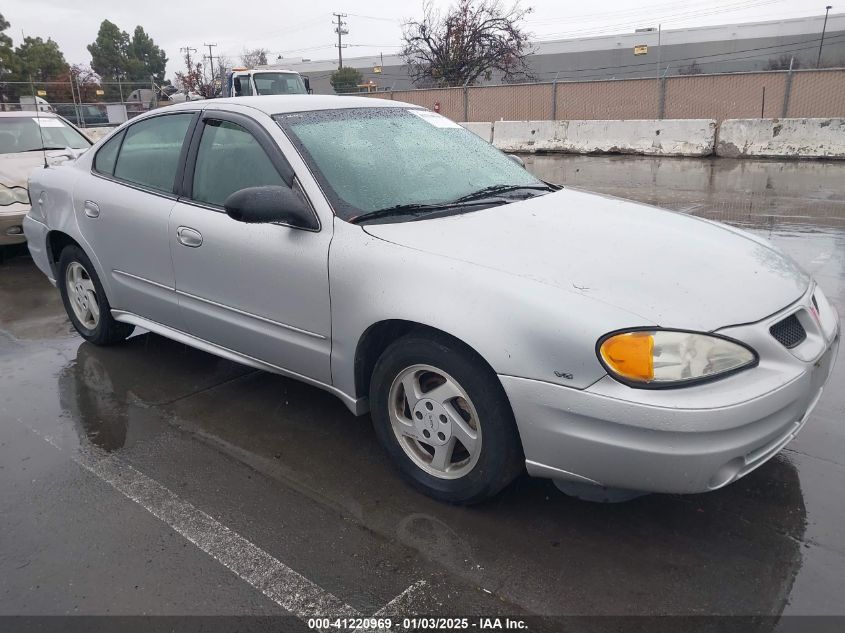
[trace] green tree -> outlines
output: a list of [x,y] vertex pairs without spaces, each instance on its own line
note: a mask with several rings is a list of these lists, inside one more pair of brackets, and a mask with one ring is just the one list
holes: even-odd
[[128,75],[129,60],[128,51],[130,42],[129,35],[115,24],[105,19],[101,24],[95,42],[86,46],[92,57],[91,66],[95,72],[104,78],[112,79]]
[[164,51],[156,45],[152,39],[139,24],[135,29],[128,47],[128,53],[130,60],[130,70],[129,75],[130,79],[136,79],[140,80],[147,79],[152,75],[159,84],[164,81],[165,69],[168,59]]
[[[16,60],[14,56],[13,45],[11,38],[4,32],[9,28],[10,24],[0,13],[0,82],[5,80],[14,73]],[[11,95],[10,86],[0,83],[0,104],[7,102]],[[5,106],[0,105],[0,110]]]
[[16,48],[14,52],[17,67],[15,73],[19,81],[27,81],[31,76],[34,81],[45,81],[57,78],[66,73],[68,69],[68,65],[57,43],[49,37],[46,41],[39,37],[25,37],[21,45]]
[[92,57],[91,67],[102,77],[113,80],[119,77],[129,81],[148,81],[151,75],[155,77],[157,83],[162,83],[164,79],[165,67],[168,60],[163,50],[156,45],[154,41],[141,26],[136,26],[132,36],[108,20],[104,20],[100,26],[96,40],[87,47]]
[[342,67],[332,73],[330,78],[330,82],[333,88],[336,93],[353,92],[357,92],[359,83],[362,83],[363,78],[361,74],[357,69],[349,67]]
[[0,13],[0,81],[7,74],[12,72],[14,68],[14,57],[13,44],[11,38],[4,32],[10,27],[10,23]]

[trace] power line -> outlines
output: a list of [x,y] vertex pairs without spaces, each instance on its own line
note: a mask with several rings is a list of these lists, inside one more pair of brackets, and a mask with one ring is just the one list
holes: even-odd
[[[570,15],[565,17],[539,19],[528,19],[523,22],[527,24],[548,24],[564,22],[604,21],[605,18],[618,19],[635,20],[642,17],[654,21],[661,18],[661,11],[678,9],[678,2],[667,2],[653,5],[646,5],[627,9]],[[685,3],[683,11],[691,11],[710,10],[727,13],[749,8],[743,5],[753,0],[730,0],[724,5],[720,5],[711,1],[705,0],[703,1]],[[785,0],[771,0],[772,5]]]
[[[820,37],[760,47],[756,47],[727,52],[663,60],[663,64],[675,64],[681,62],[701,61],[711,59],[708,63],[718,64],[757,58],[778,54],[783,54],[816,49],[816,43],[820,41]],[[550,71],[539,73],[539,76],[555,76],[597,71],[613,70],[615,74],[628,74],[640,72],[654,63],[649,61],[629,64]],[[826,35],[825,41],[845,39],[845,32],[834,35]],[[384,73],[382,77],[401,78],[407,78],[404,74]],[[578,77],[578,78],[607,77],[606,73]],[[750,55],[738,55],[742,53],[758,53]],[[724,59],[712,59],[720,57]]]
[[[697,61],[705,60],[712,57],[725,57],[725,59],[713,60],[705,63],[720,64],[764,57],[774,54],[784,54],[812,50],[816,50],[816,43],[820,38],[811,39],[764,47],[758,47],[725,53],[719,53],[702,56],[665,60],[670,63]],[[634,64],[576,69],[561,71],[552,71],[539,73],[539,77],[548,76],[555,76],[593,71],[614,70],[613,76],[643,72],[643,66],[649,66],[654,62],[643,62]],[[380,75],[384,79],[409,79],[409,75],[398,72],[387,72]],[[579,75],[572,78],[577,81],[598,78],[610,79],[606,73],[589,75]],[[845,38],[845,33],[831,36],[826,36],[825,41],[833,39]],[[321,78],[320,72],[311,74],[313,79]],[[756,53],[749,55],[736,55],[743,52]]]
[[349,16],[367,19],[395,23],[401,22],[401,19],[395,18],[389,18],[373,16],[357,14],[351,13],[353,14],[348,14]]
[[581,36],[600,35],[606,33],[617,33],[623,29],[628,29],[639,24],[653,23],[658,22],[664,23],[701,17],[705,17],[738,10],[765,6],[778,3],[783,0],[745,0],[728,10],[715,8],[692,10],[683,9],[679,11],[660,14],[651,14],[641,19],[628,18],[623,21],[606,24],[600,27],[588,27],[544,34],[536,39],[540,41],[551,39],[569,38],[573,36]]
[[[815,43],[819,41],[819,37],[805,40],[789,42],[781,44],[743,49],[722,53],[716,53],[683,58],[668,59],[662,62],[672,64],[680,62],[699,61],[717,57],[733,56],[737,54],[764,51],[768,51],[755,55],[736,57],[729,57],[725,59],[714,60],[714,63],[718,63],[750,59],[767,55],[794,52],[808,49],[802,48],[787,48],[809,44],[813,44],[809,49],[815,49]],[[630,64],[556,71],[550,71],[541,74],[546,75],[607,70],[621,70],[629,68],[641,68],[645,66],[649,66],[654,62],[642,62]],[[828,36],[827,39],[840,38],[845,37],[845,33],[832,36]],[[785,49],[783,50],[770,50],[772,49]]]

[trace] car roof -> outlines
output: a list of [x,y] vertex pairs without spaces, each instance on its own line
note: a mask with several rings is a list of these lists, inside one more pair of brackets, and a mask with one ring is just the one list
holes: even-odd
[[230,105],[251,107],[270,115],[298,112],[356,108],[406,107],[417,108],[420,106],[391,100],[365,97],[325,95],[268,95],[264,96],[218,98],[202,101],[187,102],[166,106],[168,110],[195,110],[205,104],[212,105],[217,109],[228,109],[224,106]]
[[[56,118],[57,116],[55,113],[42,111],[37,113],[35,109],[31,110],[17,111],[0,112],[0,117],[6,118],[7,117],[50,118]],[[34,106],[34,104],[27,104]]]

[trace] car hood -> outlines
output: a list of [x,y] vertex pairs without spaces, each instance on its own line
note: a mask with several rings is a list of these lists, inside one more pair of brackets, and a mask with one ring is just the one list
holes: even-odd
[[[0,154],[0,183],[8,187],[20,186],[26,188],[28,178],[32,171],[44,165],[44,154],[40,151],[6,154]],[[47,150],[47,163],[52,166],[63,164],[85,150],[67,150]]]
[[640,316],[658,326],[705,331],[760,320],[797,300],[807,289],[810,279],[795,263],[764,240],[722,224],[621,199],[569,189],[544,196],[469,213],[425,220],[363,226],[370,235],[399,245],[485,267],[591,297]]

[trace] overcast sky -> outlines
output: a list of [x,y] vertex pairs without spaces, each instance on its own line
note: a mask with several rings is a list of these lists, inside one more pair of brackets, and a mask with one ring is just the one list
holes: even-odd
[[[235,63],[244,47],[264,47],[271,51],[271,62],[279,55],[289,58],[334,59],[337,54],[332,12],[345,12],[349,35],[343,39],[350,46],[343,51],[347,57],[398,52],[401,42],[401,23],[422,13],[422,2],[415,0],[297,0],[236,0],[195,0],[191,2],[168,0],[4,0],[1,11],[11,26],[8,33],[18,45],[23,35],[49,37],[57,41],[70,63],[91,63],[86,46],[95,39],[100,22],[107,18],[129,33],[140,23],[169,57],[167,77],[182,66],[180,48],[187,46],[199,49],[199,54],[208,53],[203,43],[218,43],[215,54],[224,53]],[[629,32],[636,28],[662,25],[664,29],[778,19],[823,14],[826,2],[813,0],[607,0],[600,3],[559,0],[523,0],[522,5],[534,7],[524,26],[537,39],[553,39]],[[434,0],[435,5],[446,8],[452,0]]]

